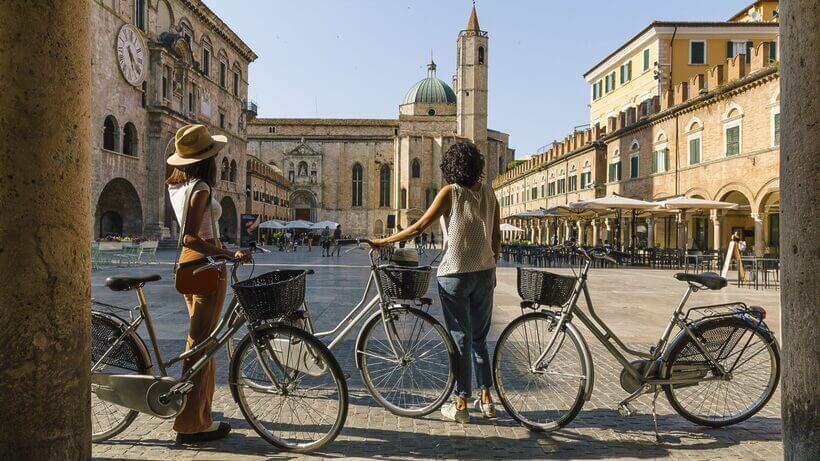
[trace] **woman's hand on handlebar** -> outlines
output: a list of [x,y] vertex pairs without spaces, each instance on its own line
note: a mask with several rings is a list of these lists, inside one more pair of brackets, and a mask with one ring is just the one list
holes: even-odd
[[238,261],[241,262],[250,262],[252,258],[250,252],[246,250],[237,250],[232,256],[233,259]]

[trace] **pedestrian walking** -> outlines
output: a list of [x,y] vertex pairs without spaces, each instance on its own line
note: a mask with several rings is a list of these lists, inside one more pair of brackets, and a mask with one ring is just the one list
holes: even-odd
[[322,257],[330,256],[330,229],[328,225],[322,230],[321,235]]
[[496,262],[500,253],[500,220],[498,203],[490,185],[483,180],[484,158],[473,143],[462,141],[452,145],[443,156],[441,164],[442,175],[448,185],[442,188],[429,208],[419,220],[408,228],[384,239],[374,240],[374,246],[380,247],[415,237],[440,218],[444,235],[444,254],[437,272],[438,288],[447,327],[457,346],[457,367],[454,402],[441,407],[441,413],[446,419],[463,423],[469,422],[468,401],[471,396],[473,366],[477,384],[481,389],[480,396],[475,402],[475,408],[486,418],[495,418],[495,410],[491,397],[492,379],[491,364],[486,342],[491,323]]
[[341,224],[337,224],[336,228],[333,232],[333,245],[331,254],[335,253],[339,257],[341,252],[340,246],[337,242],[342,238]]

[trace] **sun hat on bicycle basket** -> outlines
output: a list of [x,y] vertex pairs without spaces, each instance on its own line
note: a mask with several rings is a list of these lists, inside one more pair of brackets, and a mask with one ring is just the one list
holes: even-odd
[[399,248],[394,250],[393,254],[390,257],[390,262],[398,266],[407,267],[417,267],[419,264],[419,256],[417,251],[413,248]]

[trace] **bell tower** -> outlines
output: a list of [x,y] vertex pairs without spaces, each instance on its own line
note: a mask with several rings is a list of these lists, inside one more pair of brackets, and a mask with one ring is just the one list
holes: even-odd
[[489,61],[487,32],[480,29],[474,4],[466,28],[459,33],[457,51],[457,132],[458,136],[469,139],[476,145],[487,160],[485,166],[485,175],[489,161],[486,150],[487,142],[488,61]]

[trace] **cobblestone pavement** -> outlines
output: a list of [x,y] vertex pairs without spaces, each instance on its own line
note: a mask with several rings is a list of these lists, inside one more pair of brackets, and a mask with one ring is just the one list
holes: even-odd
[[[340,436],[322,452],[302,457],[279,451],[259,437],[244,420],[227,387],[227,366],[224,354],[219,356],[214,418],[230,422],[234,430],[228,439],[193,448],[173,444],[172,422],[140,415],[123,434],[107,442],[93,445],[96,459],[303,459],[344,458],[421,459],[587,459],[610,458],[637,459],[782,459],[780,390],[757,416],[737,425],[721,429],[698,427],[674,413],[662,393],[658,400],[658,420],[663,441],[655,442],[651,412],[651,396],[643,396],[635,405],[639,414],[625,419],[613,411],[626,394],[617,383],[621,367],[588,332],[584,335],[592,348],[596,375],[594,394],[575,420],[566,428],[554,434],[535,434],[517,425],[499,406],[499,418],[489,423],[475,415],[468,426],[442,421],[438,412],[421,419],[400,418],[379,407],[364,388],[352,354],[354,337],[346,339],[334,352],[349,380],[350,406],[346,424]],[[629,343],[645,350],[660,333],[683,288],[667,271],[621,269],[597,272],[591,280],[593,302],[599,302],[598,312]],[[362,256],[346,256],[337,261],[314,254],[272,254],[259,259],[258,273],[279,264],[314,266],[317,273],[310,279],[308,296],[319,330],[333,325],[347,312],[342,306],[359,297],[368,273]],[[164,354],[179,353],[187,326],[187,315],[169,281],[170,265],[161,264],[133,269],[108,269],[95,273],[92,278],[94,296],[109,302],[131,303],[131,299],[108,291],[101,285],[105,276],[113,273],[160,272],[164,279],[148,290]],[[516,306],[515,271],[510,268],[500,268],[490,347],[506,324],[521,313]],[[779,331],[779,293],[730,288],[717,293],[705,293],[698,303],[735,299],[767,305],[772,329]],[[174,255],[160,255],[166,261]]]

